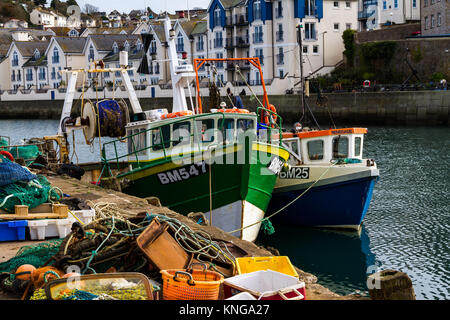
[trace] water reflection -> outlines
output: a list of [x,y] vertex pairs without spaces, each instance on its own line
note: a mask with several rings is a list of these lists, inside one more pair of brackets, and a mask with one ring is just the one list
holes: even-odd
[[353,292],[357,290],[362,291],[367,291],[367,286],[366,284],[368,268],[375,265],[375,256],[370,249],[370,243],[368,234],[364,225],[359,232],[351,232],[302,227],[296,227],[285,225],[275,225],[275,233],[269,236],[261,234],[257,241],[261,245],[274,247],[278,249],[281,255],[287,255],[293,264],[303,270],[312,273],[318,277],[318,282],[336,293],[345,295]]

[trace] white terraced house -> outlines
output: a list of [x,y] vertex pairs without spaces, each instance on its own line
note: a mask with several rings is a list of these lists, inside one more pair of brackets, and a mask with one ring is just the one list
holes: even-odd
[[384,25],[397,24],[403,24],[409,22],[419,22],[421,18],[420,9],[421,11],[421,0],[358,0],[358,31],[362,31],[379,29]]
[[[331,72],[334,66],[343,60],[343,45],[342,34],[345,29],[357,29],[357,0],[343,1],[315,0],[278,0],[274,1],[256,0],[212,0],[208,7],[207,57],[212,58],[258,57],[262,65],[264,79],[269,83],[275,78],[290,79],[290,87],[298,82],[300,73],[300,57],[297,30],[298,25],[302,25],[302,44],[304,76]],[[260,76],[257,71],[247,65],[240,65],[240,73],[235,70],[234,64],[222,65],[217,66],[217,77],[224,82],[228,81],[243,85],[243,78],[252,85],[258,85]],[[194,46],[194,56],[201,55]]]
[[30,14],[30,20],[33,24],[42,26],[47,27],[65,27],[67,24],[67,17],[60,13],[44,9],[40,7],[36,7]]
[[7,54],[10,66],[11,90],[38,88],[39,89],[48,84],[46,60],[44,53],[48,45],[48,41],[13,41],[11,44]]

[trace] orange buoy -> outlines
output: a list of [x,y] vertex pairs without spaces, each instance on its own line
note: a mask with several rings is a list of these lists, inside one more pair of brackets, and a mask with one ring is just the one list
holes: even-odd
[[17,279],[24,280],[31,280],[31,278],[36,269],[33,265],[27,264],[25,264],[18,267],[15,273]]

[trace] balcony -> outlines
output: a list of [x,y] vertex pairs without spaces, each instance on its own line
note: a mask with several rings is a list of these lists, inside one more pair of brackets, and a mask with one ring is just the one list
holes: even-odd
[[253,36],[253,43],[263,43],[263,33],[254,33]]
[[240,36],[235,38],[235,43],[236,47],[241,48],[248,48],[250,44],[248,36]]
[[236,14],[234,17],[234,24],[237,26],[245,26],[249,25],[249,22],[246,15],[244,14]]
[[279,42],[284,41],[284,32],[282,31],[277,31],[276,34],[276,41]]
[[237,61],[233,62],[228,62],[226,68],[226,70],[231,71],[233,71],[237,69],[236,67],[237,67],[241,70],[246,70],[250,69],[250,62],[246,61]]
[[365,20],[374,15],[375,15],[375,10],[370,11],[370,12],[366,10],[362,10],[364,11],[358,11],[358,20]]

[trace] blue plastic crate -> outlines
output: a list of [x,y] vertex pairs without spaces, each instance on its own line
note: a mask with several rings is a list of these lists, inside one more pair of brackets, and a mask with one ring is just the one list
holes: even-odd
[[25,230],[28,225],[28,221],[26,220],[19,220],[17,221],[0,222],[0,241],[16,241],[25,240]]

